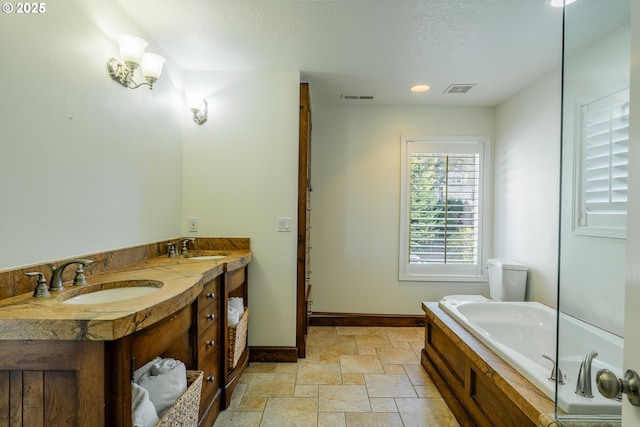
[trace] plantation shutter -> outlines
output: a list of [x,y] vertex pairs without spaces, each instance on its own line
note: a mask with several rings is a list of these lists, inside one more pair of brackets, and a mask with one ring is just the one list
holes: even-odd
[[411,157],[409,262],[421,264],[477,264],[478,258],[480,160],[478,153],[453,153],[413,152]]
[[608,96],[580,106],[581,126],[579,130],[581,149],[581,167],[579,179],[580,185],[578,226],[606,229],[626,229],[626,223],[628,180],[629,112],[629,88]]

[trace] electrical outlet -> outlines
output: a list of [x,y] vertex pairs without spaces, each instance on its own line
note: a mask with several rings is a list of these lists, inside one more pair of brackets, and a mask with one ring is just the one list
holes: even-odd
[[197,217],[189,217],[188,220],[188,231],[191,232],[198,232],[199,224],[199,218]]

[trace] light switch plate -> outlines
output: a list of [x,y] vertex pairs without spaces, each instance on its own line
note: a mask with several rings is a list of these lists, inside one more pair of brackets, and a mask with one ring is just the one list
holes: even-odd
[[277,231],[280,232],[291,232],[291,217],[278,217],[277,220]]
[[191,232],[198,232],[199,224],[199,218],[197,217],[189,217],[188,220],[188,231]]

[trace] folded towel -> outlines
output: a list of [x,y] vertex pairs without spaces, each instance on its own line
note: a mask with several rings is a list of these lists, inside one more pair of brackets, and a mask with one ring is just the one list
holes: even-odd
[[155,407],[159,417],[162,417],[165,413],[187,389],[186,368],[185,363],[172,359],[161,359],[153,364],[147,372],[148,374],[141,377],[139,383],[143,387],[149,392],[149,398]]
[[133,382],[132,383],[132,427],[153,427],[159,420],[155,407],[150,400],[148,391],[144,388]]

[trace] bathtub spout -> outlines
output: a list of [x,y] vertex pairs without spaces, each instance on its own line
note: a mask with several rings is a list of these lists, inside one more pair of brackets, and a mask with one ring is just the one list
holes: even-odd
[[590,350],[585,353],[584,358],[580,366],[578,376],[575,393],[581,396],[589,398],[593,398],[592,390],[591,385],[591,369],[593,358],[597,357],[598,353],[594,350]]

